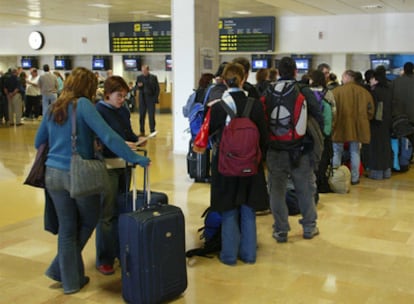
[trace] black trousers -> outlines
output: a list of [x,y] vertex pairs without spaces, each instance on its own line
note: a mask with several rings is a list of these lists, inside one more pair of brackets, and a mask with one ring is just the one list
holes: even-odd
[[148,116],[149,122],[150,132],[154,132],[156,123],[155,122],[155,103],[151,101],[152,102],[147,102],[145,96],[143,97],[145,98],[140,98],[139,103],[139,109],[140,119],[139,117],[140,125],[140,131],[141,133],[145,133],[145,118],[148,111]]

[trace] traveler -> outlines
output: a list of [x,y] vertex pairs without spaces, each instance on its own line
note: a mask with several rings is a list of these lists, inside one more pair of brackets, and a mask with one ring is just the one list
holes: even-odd
[[58,81],[56,77],[50,70],[50,68],[48,64],[44,64],[43,67],[44,74],[40,75],[38,83],[41,91],[42,97],[42,116],[44,117],[48,110],[49,105],[56,101],[57,97],[58,87]]
[[17,73],[18,72],[16,68],[11,69],[11,73],[2,77],[5,77],[4,82],[4,92],[6,96],[8,103],[8,120],[6,124],[19,126],[23,125],[21,122],[23,106],[23,102],[21,90],[21,86],[20,79]]
[[[212,173],[211,184],[211,210],[221,212],[222,218],[222,248],[220,254],[220,261],[227,265],[235,265],[239,257],[244,263],[255,263],[257,242],[255,210],[263,208],[263,204],[268,204],[268,197],[264,173],[263,162],[260,162],[258,174],[244,177],[232,176],[224,176],[218,171],[219,157],[218,149],[223,130],[228,116],[221,102],[216,102],[211,109],[211,116],[209,134],[214,134],[213,139],[214,143],[211,169]],[[248,99],[242,88],[245,78],[244,69],[240,64],[230,63],[225,66],[222,77],[228,88],[223,97],[227,94],[233,99],[231,103],[239,116],[243,113]],[[259,100],[255,99],[249,116],[259,130],[261,151],[265,151],[265,147],[267,135],[263,107]]]
[[[310,239],[319,234],[317,223],[317,211],[315,205],[315,196],[316,190],[315,177],[316,161],[313,154],[313,140],[305,132],[307,128],[307,117],[312,116],[318,122],[317,127],[323,128],[323,120],[319,104],[311,90],[307,86],[300,89],[295,79],[297,75],[296,62],[290,57],[283,57],[278,65],[280,76],[273,90],[266,97],[266,110],[270,141],[266,161],[268,168],[268,179],[270,194],[270,206],[274,219],[273,236],[278,243],[288,242],[288,233],[290,229],[288,218],[288,208],[286,202],[287,183],[290,175],[293,182],[297,197],[302,218],[299,222],[303,227],[303,238]],[[304,117],[298,119],[298,124],[301,120],[301,125],[291,126],[288,134],[297,134],[296,139],[289,135],[283,136],[285,128],[282,124],[283,116],[281,108],[290,109],[293,116],[293,109],[299,101],[303,102],[302,109]],[[271,121],[276,120],[274,126]],[[279,108],[275,108],[278,103]]]
[[342,163],[342,155],[344,148],[344,144],[348,141],[351,161],[351,184],[355,185],[359,183],[360,173],[360,144],[366,144],[370,142],[370,127],[369,122],[373,117],[375,108],[372,96],[364,87],[355,81],[356,72],[347,69],[342,75],[342,81],[343,85],[334,89],[333,92],[335,98],[337,113],[337,117],[335,125],[333,129],[332,137],[334,154],[333,159],[333,167],[338,168]]
[[101,141],[115,153],[129,162],[145,167],[149,165],[150,160],[133,152],[125,142],[103,119],[96,110],[91,101],[96,92],[97,84],[96,78],[92,71],[82,67],[74,68],[71,75],[66,79],[63,91],[59,98],[51,106],[41,123],[35,139],[35,147],[39,148],[41,144],[48,143],[49,149],[46,164],[46,189],[52,200],[56,211],[59,224],[57,254],[45,273],[49,278],[62,283],[64,293],[69,294],[77,292],[89,282],[89,278],[85,274],[85,268],[81,253],[92,233],[99,219],[100,207],[100,194],[74,199],[69,196],[70,180],[69,173],[72,153],[71,140],[73,107],[76,107],[77,143],[76,149],[81,156],[88,159],[93,158],[95,133]]
[[42,96],[40,90],[38,83],[39,81],[39,77],[37,68],[31,68],[30,75],[27,81],[26,96],[26,105],[27,103],[25,114],[26,119],[37,119],[40,114],[40,105]]
[[[106,275],[113,274],[115,271],[113,266],[115,258],[119,258],[118,218],[117,198],[118,194],[128,192],[130,182],[131,170],[126,168],[124,161],[119,162],[117,157],[118,156],[105,146],[103,148],[103,156],[108,167],[109,183],[107,190],[102,196],[100,219],[96,228],[96,267],[101,273]],[[117,134],[123,138],[128,146],[132,149],[136,148],[136,143],[139,139],[137,135],[133,132],[130,121],[130,113],[124,102],[129,90],[128,86],[122,77],[118,76],[111,76],[106,79],[104,83],[104,99],[100,101],[96,104],[96,108],[106,122]]]
[[141,70],[142,74],[137,77],[136,82],[136,87],[139,91],[139,112],[140,134],[145,136],[145,118],[148,111],[149,126],[151,133],[156,131],[155,110],[155,105],[159,102],[159,98],[160,90],[158,81],[157,76],[150,73],[149,65],[143,65]]

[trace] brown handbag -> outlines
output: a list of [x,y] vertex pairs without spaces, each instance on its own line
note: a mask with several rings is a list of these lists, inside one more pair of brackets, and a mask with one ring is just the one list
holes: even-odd
[[33,164],[31,169],[25,181],[24,180],[24,184],[35,187],[41,188],[45,188],[45,175],[46,167],[45,163],[47,158],[48,150],[48,145],[49,144],[45,143],[40,145],[37,151],[36,157]]

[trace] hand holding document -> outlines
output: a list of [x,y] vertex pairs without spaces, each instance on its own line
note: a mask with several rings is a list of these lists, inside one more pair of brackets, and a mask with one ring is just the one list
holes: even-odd
[[138,146],[139,146],[145,142],[149,139],[156,136],[157,132],[158,131],[155,131],[149,134],[149,135],[144,137],[144,136],[139,137],[139,139],[136,144]]

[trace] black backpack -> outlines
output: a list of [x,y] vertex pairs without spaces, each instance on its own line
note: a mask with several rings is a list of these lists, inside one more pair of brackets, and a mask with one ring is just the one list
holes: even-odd
[[186,257],[200,256],[204,257],[213,258],[208,254],[218,253],[221,249],[221,230],[222,218],[220,212],[212,211],[209,206],[202,214],[201,218],[204,218],[204,226],[198,229],[198,232],[202,234],[200,234],[200,240],[203,240],[204,243],[201,247],[189,250],[186,253]]

